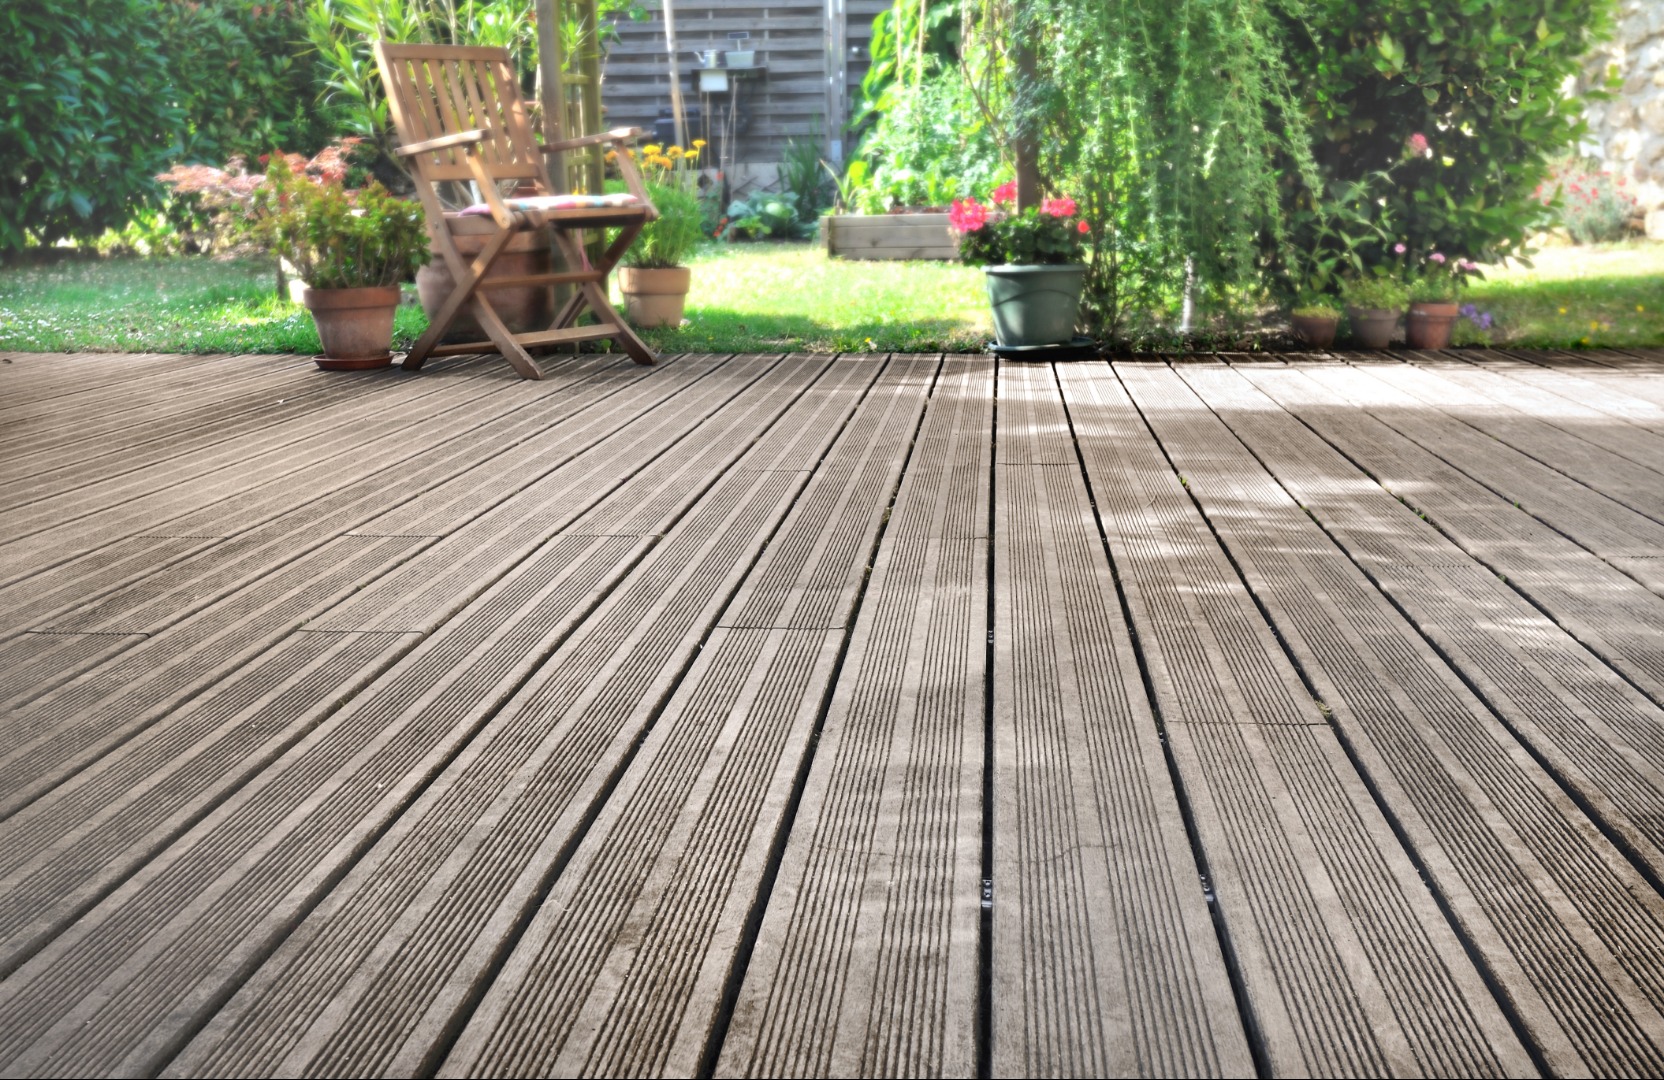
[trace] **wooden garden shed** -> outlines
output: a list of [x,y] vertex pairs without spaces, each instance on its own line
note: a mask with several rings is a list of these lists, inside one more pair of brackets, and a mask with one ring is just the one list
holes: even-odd
[[[872,19],[890,5],[884,0],[802,0],[760,4],[743,0],[706,0],[696,3],[674,3],[672,11],[683,102],[688,114],[688,138],[705,138],[713,144],[707,162],[723,158],[739,174],[768,184],[789,140],[816,140],[827,159],[842,160],[843,125],[870,60]],[[672,100],[663,0],[646,0],[646,20],[620,19],[604,65],[603,100],[609,125],[634,125],[652,130],[657,122],[669,120]],[[752,67],[702,75],[702,54],[716,52],[716,70],[724,67],[722,53],[752,52]],[[669,138],[669,124],[659,129]]]

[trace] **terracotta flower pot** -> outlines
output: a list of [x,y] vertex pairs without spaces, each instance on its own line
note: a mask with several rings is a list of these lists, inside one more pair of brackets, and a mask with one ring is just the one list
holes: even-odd
[[1452,302],[1414,301],[1411,305],[1406,320],[1406,336],[1408,345],[1415,349],[1438,350],[1448,347],[1453,326],[1459,314],[1458,303]]
[[[553,316],[549,287],[543,285],[488,290],[488,298],[511,332],[521,333],[548,328]],[[532,231],[515,235],[485,275],[486,279],[550,272],[553,263],[549,240],[542,232]],[[419,298],[430,322],[454,289],[454,280],[446,262],[435,251],[433,261],[417,270],[416,283]],[[471,260],[498,229],[494,221],[486,216],[446,214],[446,220],[462,257]],[[468,309],[459,314],[446,333],[447,340],[463,341],[480,339],[486,336]]]
[[1311,316],[1291,315],[1292,330],[1296,337],[1305,344],[1315,348],[1327,348],[1333,345],[1337,332],[1338,318]]
[[656,268],[620,267],[617,273],[620,289],[625,299],[627,317],[634,326],[642,328],[676,326],[682,322],[686,296],[691,286],[691,270],[686,267]]
[[1386,349],[1395,333],[1400,314],[1397,309],[1364,309],[1348,306],[1347,313],[1353,340],[1362,349]]
[[328,370],[349,370],[385,366],[390,363],[394,319],[401,293],[397,286],[341,289],[305,289],[301,300],[311,312],[323,346],[323,355],[315,360],[319,367]]

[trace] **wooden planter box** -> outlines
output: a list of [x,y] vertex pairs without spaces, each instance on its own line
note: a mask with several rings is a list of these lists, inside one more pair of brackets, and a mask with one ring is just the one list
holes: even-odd
[[949,216],[946,212],[884,215],[830,215],[822,218],[822,239],[829,255],[854,259],[885,260],[958,260],[957,245],[949,230]]

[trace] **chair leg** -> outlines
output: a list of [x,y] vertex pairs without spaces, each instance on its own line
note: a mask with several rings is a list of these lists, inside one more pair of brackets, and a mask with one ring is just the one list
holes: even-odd
[[544,378],[542,371],[527,351],[517,340],[495,311],[488,300],[482,296],[476,296],[473,300],[475,317],[491,341],[496,345],[503,356],[523,379],[540,380]]
[[617,330],[616,338],[623,347],[625,352],[638,364],[651,366],[656,363],[656,354],[634,331],[612,305],[598,283],[587,282],[582,285],[583,293],[589,298],[590,306],[600,320]]
[[465,267],[464,274],[433,319],[428,329],[418,340],[401,365],[405,370],[416,371],[420,369],[435,346],[457,316],[474,298],[483,274],[506,245],[513,234],[505,229],[487,242],[471,264],[467,264],[456,254],[453,241],[445,257],[455,277],[457,267]]

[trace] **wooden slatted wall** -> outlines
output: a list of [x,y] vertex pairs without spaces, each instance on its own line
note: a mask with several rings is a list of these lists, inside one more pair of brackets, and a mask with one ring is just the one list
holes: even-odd
[[[727,34],[744,30],[752,36],[743,45],[756,51],[756,62],[767,69],[742,91],[741,104],[751,112],[749,124],[736,141],[734,161],[757,165],[779,162],[787,139],[818,138],[822,144],[841,133],[827,125],[829,45],[834,39],[829,6],[842,9],[846,102],[852,102],[868,69],[872,18],[890,5],[884,0],[791,0],[762,4],[740,0],[707,2],[674,6],[684,103],[701,105],[709,115],[728,106],[725,95],[700,95],[697,84],[695,50],[735,48]],[[633,125],[650,129],[662,110],[670,107],[669,77],[661,3],[648,0],[646,21],[618,20],[619,39],[611,47],[604,65],[603,100],[608,126]]]

